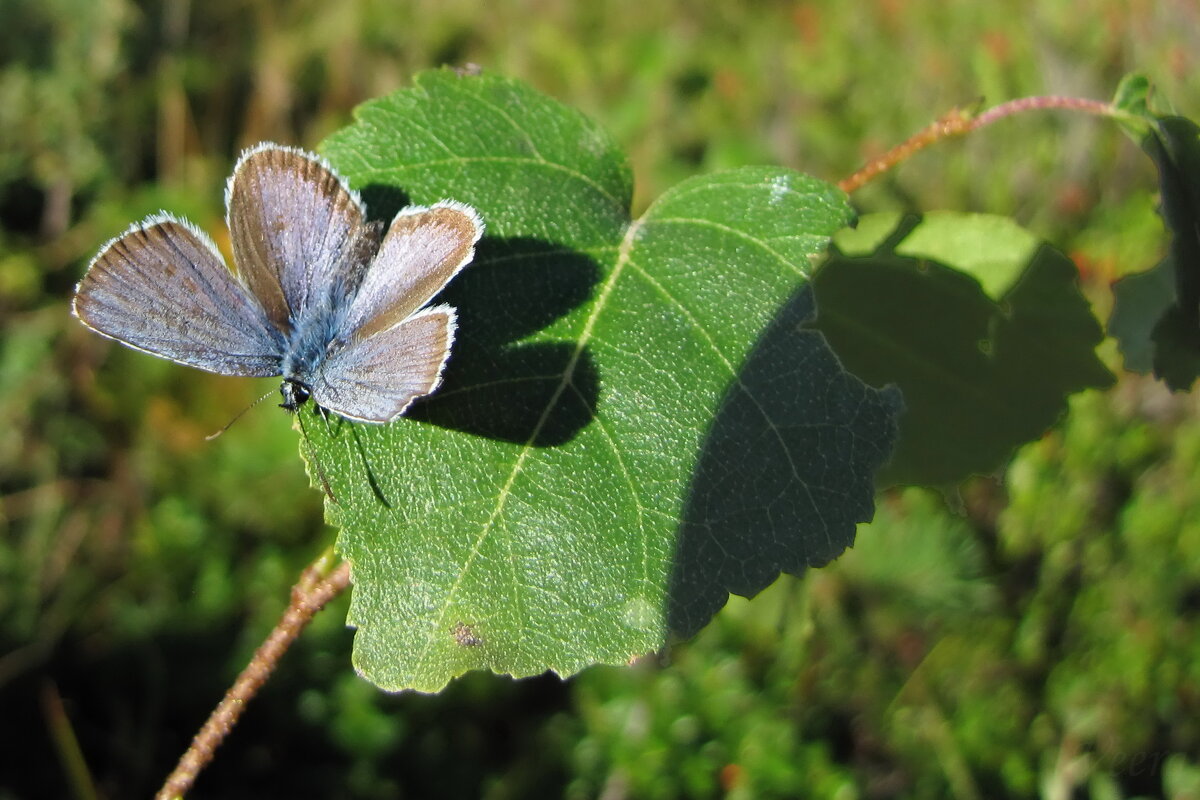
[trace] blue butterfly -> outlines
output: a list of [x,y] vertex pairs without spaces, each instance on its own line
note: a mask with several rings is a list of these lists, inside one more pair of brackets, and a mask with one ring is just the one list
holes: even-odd
[[127,346],[211,372],[237,376],[282,376],[282,407],[294,411],[311,397],[320,407],[354,420],[383,424],[403,414],[413,400],[433,392],[439,384],[457,328],[455,310],[447,305],[425,306],[471,259],[484,227],[476,211],[453,200],[401,209],[383,234],[379,225],[367,221],[362,200],[322,158],[298,149],[263,143],[243,153],[226,187],[226,205],[235,269],[228,268],[213,241],[193,225],[163,212],[150,217],[104,245],[76,289],[72,312],[88,327]]

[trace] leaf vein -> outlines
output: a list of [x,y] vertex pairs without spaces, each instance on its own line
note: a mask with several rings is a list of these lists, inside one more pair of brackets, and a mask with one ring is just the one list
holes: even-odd
[[688,308],[634,261],[630,260],[632,269],[684,315],[693,327],[702,337],[712,351],[726,368],[737,387],[751,402],[777,440],[786,458],[792,476],[805,492],[817,512],[828,539],[829,535],[829,525],[820,512],[820,505],[816,502],[811,489],[801,477],[790,448],[774,420],[761,405],[756,397],[743,383],[737,370],[702,324],[692,314]]
[[766,240],[749,235],[735,228],[714,221],[697,218],[674,217],[654,218],[654,224],[666,224],[691,225],[710,228],[739,239],[752,243],[771,255],[791,271],[805,278],[809,277],[808,271],[800,268],[790,259],[768,244]]
[[[638,226],[636,222],[627,231],[612,271],[605,282],[585,323],[571,358],[563,371],[559,384],[547,402],[525,443],[518,454],[504,484],[497,494],[496,501],[491,513],[482,526],[472,546],[468,557],[459,570],[456,579],[447,592],[445,604],[439,617],[439,627],[445,624],[446,614],[452,601],[493,527],[501,517],[516,481],[521,472],[550,416],[566,389],[570,385],[580,358],[591,337],[594,326],[628,260],[628,250],[633,237],[630,231]],[[422,660],[427,656],[428,644],[421,655]]]
[[389,166],[362,170],[359,174],[361,182],[365,184],[370,178],[393,177],[397,175],[412,172],[426,172],[431,168],[443,166],[458,166],[464,164],[516,164],[524,166],[540,166],[563,173],[590,187],[603,197],[616,209],[623,210],[623,202],[614,195],[604,186],[584,173],[555,162],[515,156],[456,156],[448,159],[422,160],[419,164]]

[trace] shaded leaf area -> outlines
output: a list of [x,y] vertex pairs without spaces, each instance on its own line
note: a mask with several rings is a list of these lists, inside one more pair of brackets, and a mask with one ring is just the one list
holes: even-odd
[[[325,142],[326,156],[387,215],[405,201],[427,204],[447,196],[476,206],[488,227],[475,260],[440,298],[459,307],[459,334],[442,389],[392,426],[369,426],[302,414],[315,481],[330,488],[329,518],[342,527],[338,547],[353,567],[354,664],[363,675],[383,688],[437,691],[453,676],[478,667],[521,676],[552,670],[567,675],[593,663],[624,663],[704,624],[732,590],[753,595],[783,570],[826,561],[851,543],[856,522],[871,518],[873,474],[889,450],[896,400],[844,373],[818,334],[798,330],[812,306],[802,293],[811,261],[851,216],[843,194],[823,182],[783,169],[747,168],[689,180],[664,193],[639,220],[629,218],[631,180],[624,156],[605,133],[581,115],[515,81],[443,71],[418,75],[414,88],[360,107],[354,124]],[[769,494],[728,491],[752,473],[780,477]],[[701,528],[716,546],[696,550],[693,533]]]
[[735,382],[728,390],[698,459],[683,517],[671,578],[668,613],[671,632],[688,637],[699,631],[726,602],[726,592],[752,597],[781,571],[793,574],[831,561],[853,543],[854,523],[872,518],[874,486],[862,480],[886,460],[904,402],[894,386],[878,393],[844,370],[820,333],[802,327],[816,315],[812,289],[806,285],[786,303],[754,348]]
[[1066,395],[1088,388],[1111,385],[1113,378],[1093,352],[1103,335],[1078,287],[1076,268],[1066,256],[1012,228],[1012,221],[980,215],[940,213],[927,231],[921,218],[905,217],[885,236],[875,218],[863,218],[866,235],[851,231],[834,239],[839,248],[813,279],[820,315],[812,327],[823,332],[848,370],[873,385],[895,384],[903,391],[905,407],[896,453],[879,478],[883,484],[950,485],[974,473],[989,473],[1006,460],[1016,446],[1040,436],[1066,409]]
[[1168,257],[1151,271],[1125,278],[1114,285],[1114,308],[1108,331],[1117,339],[1128,369],[1145,373],[1150,369],[1174,391],[1189,390],[1200,373],[1200,128],[1190,120],[1175,116],[1155,116],[1140,106],[1151,122],[1140,143],[1159,170],[1162,217],[1172,236]]

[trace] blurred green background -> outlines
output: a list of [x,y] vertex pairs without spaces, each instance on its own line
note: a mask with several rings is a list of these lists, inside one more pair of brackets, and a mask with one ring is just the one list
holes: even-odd
[[[422,67],[473,63],[520,78],[601,120],[631,152],[639,209],[664,188],[693,173],[750,163],[781,163],[834,181],[956,105],[1046,93],[1108,98],[1125,71],[1146,71],[1183,114],[1200,115],[1200,7],[1192,0],[765,2],[415,2],[0,0],[0,798],[149,796],[282,609],[297,571],[332,541],[285,416],[259,408],[212,444],[203,439],[276,382],[220,379],[129,351],[89,333],[68,317],[69,292],[98,246],[140,217],[165,207],[221,237],[223,183],[240,147],[265,139],[310,147],[348,121],[355,103],[402,87]],[[853,550],[829,568],[782,580],[751,602],[736,598],[699,637],[633,669],[595,668],[564,683],[551,676],[521,682],[473,673],[439,696],[381,694],[351,672],[344,597],[307,631],[199,782],[195,797],[944,798],[1200,797],[1200,423],[1195,400],[1125,374],[1113,391],[1076,396],[1069,417],[999,473],[948,492],[889,490]],[[1074,256],[1099,315],[1107,316],[1110,280],[1154,265],[1165,249],[1151,164],[1110,123],[1048,113],[1016,118],[922,154],[854,198],[863,210],[953,208],[1011,215]]]

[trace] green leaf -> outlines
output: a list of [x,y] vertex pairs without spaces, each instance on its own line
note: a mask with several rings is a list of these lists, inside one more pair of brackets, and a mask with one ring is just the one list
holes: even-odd
[[[1065,395],[1087,388],[1110,385],[1112,377],[1093,352],[1103,335],[1078,287],[1076,269],[1071,261],[1004,218],[943,212],[921,219],[907,217],[887,237],[869,236],[878,246],[844,251],[824,264],[813,281],[821,314],[813,327],[823,332],[848,369],[873,385],[897,384],[903,392],[906,406],[896,453],[881,477],[881,482],[935,485],[954,484],[973,473],[988,473],[1001,464],[1016,446],[1040,436],[1066,408]],[[836,241],[846,244],[864,243],[839,235]],[[869,216],[861,224],[876,225]]]
[[[1109,327],[1126,357],[1126,368],[1145,372],[1149,359],[1156,375],[1174,390],[1188,390],[1200,374],[1200,127],[1182,116],[1153,117],[1153,123],[1141,144],[1158,168],[1161,193],[1161,213],[1171,236],[1170,250],[1166,259],[1145,276],[1130,276],[1114,285],[1115,303]],[[1174,279],[1173,293],[1164,294],[1161,278],[1168,275]],[[1143,351],[1153,349],[1150,357]]]
[[1200,127],[1184,117],[1166,117],[1159,119],[1152,138],[1147,141],[1146,149],[1159,168],[1163,218],[1172,234],[1171,250],[1176,280],[1177,302],[1185,319],[1200,325]]
[[327,509],[342,529],[337,547],[353,566],[356,669],[383,688],[433,691],[473,667],[526,676],[549,669],[567,675],[593,663],[624,663],[702,626],[732,591],[753,595],[779,574],[826,562],[851,544],[856,523],[872,517],[873,473],[889,452],[898,400],[895,393],[874,391],[843,371],[820,336],[799,326],[812,314],[810,263],[852,215],[842,192],[818,180],[777,168],[744,168],[688,180],[662,195],[639,220],[630,219],[631,180],[625,158],[606,134],[588,119],[514,80],[441,71],[418,75],[414,88],[361,106],[353,125],[327,140],[323,151],[385,218],[405,200],[425,204],[447,196],[476,206],[488,227],[475,259],[440,298],[459,308],[459,332],[443,388],[397,423],[375,427],[302,415],[315,470],[337,499]]

